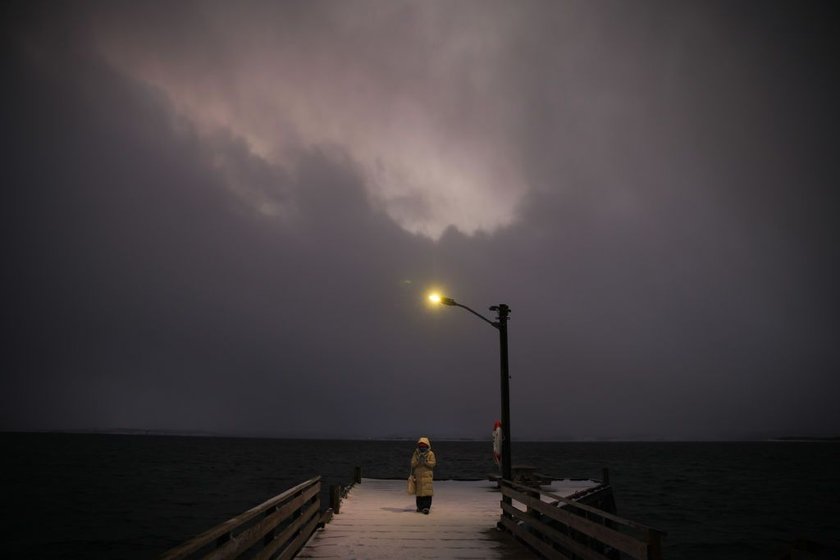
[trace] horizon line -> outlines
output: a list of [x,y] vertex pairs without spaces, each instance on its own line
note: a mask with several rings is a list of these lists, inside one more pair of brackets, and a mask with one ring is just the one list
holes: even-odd
[[[374,436],[291,435],[287,434],[227,433],[197,430],[117,428],[100,429],[38,429],[28,430],[0,429],[1,433],[16,434],[68,434],[91,435],[126,435],[174,437],[197,437],[243,439],[311,440],[338,441],[415,441],[415,436],[407,436],[395,434]],[[653,436],[631,437],[598,436],[577,438],[567,437],[563,438],[525,437],[513,440],[524,443],[607,443],[616,442],[661,443],[744,442],[765,442],[780,441],[785,442],[808,441],[840,441],[840,435],[823,436],[799,434],[797,435],[782,435],[724,438],[702,437],[675,437]],[[443,436],[429,438],[443,442],[490,442],[490,434],[485,438],[462,436]]]

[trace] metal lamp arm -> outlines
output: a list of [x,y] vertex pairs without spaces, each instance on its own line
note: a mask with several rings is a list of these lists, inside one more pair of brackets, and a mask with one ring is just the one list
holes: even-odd
[[450,305],[452,305],[463,308],[478,317],[492,326],[497,329],[499,328],[498,323],[494,322],[477,312],[465,305],[453,301]]

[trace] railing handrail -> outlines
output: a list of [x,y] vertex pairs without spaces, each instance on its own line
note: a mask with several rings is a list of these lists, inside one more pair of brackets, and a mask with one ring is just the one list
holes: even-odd
[[[569,530],[580,533],[604,546],[620,550],[638,559],[661,560],[661,540],[665,532],[620,517],[611,513],[537,488],[526,486],[507,480],[501,480],[501,489],[503,495],[501,525],[548,558],[565,557],[554,545],[584,557],[604,557],[568,534]],[[527,511],[518,510],[508,499],[526,505]],[[579,515],[565,507],[558,507],[559,502],[586,513]],[[629,528],[642,535],[636,536],[620,530],[621,526]],[[542,501],[543,494],[558,501],[553,503]],[[609,485],[603,483],[602,490],[609,490]],[[591,517],[601,518],[596,520]]]
[[178,546],[164,553],[160,560],[174,560],[186,558],[191,554],[215,543],[219,544],[220,539],[230,539],[234,531],[263,514],[274,508],[280,508],[284,506],[290,506],[287,511],[278,510],[279,515],[273,515],[270,521],[270,527],[264,527],[266,533],[271,531],[289,518],[294,513],[303,509],[307,501],[312,499],[315,505],[314,512],[318,511],[318,495],[320,488],[321,476],[316,476],[283,492],[248,510],[198,535]]
[[[614,522],[642,531],[652,531],[665,534],[663,531],[627,519],[603,510],[576,501],[572,498],[560,496],[551,492],[540,489],[527,486],[511,481],[504,480],[504,483],[521,490],[530,492],[539,491],[541,495],[545,495],[552,499],[593,514],[597,515]],[[610,485],[601,483],[598,487],[587,489],[588,493],[603,489]]]

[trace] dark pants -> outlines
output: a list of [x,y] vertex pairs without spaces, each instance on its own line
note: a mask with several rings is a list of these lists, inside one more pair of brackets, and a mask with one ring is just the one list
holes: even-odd
[[416,496],[416,504],[418,510],[427,509],[431,509],[432,499],[433,496]]

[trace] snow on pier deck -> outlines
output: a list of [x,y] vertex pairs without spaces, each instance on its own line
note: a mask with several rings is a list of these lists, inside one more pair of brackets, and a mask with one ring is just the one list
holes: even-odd
[[[409,558],[467,559],[528,559],[537,557],[507,534],[495,528],[501,513],[501,493],[491,481],[435,481],[433,504],[429,516],[416,512],[415,497],[406,493],[406,480],[362,479],[362,483],[353,487],[342,502],[340,511],[324,529],[316,532],[296,558],[380,559]],[[551,491],[564,497],[597,484],[591,481],[576,481],[564,480],[552,484]]]

